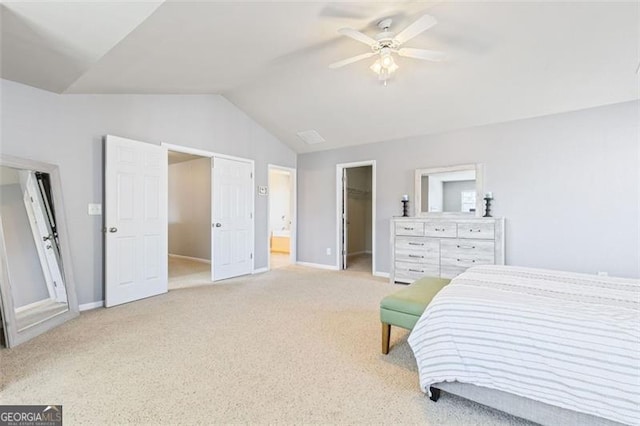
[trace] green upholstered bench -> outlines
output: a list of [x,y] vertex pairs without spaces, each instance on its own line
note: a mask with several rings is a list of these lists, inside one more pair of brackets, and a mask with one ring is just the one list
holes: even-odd
[[448,279],[429,277],[425,277],[416,281],[405,288],[384,298],[380,304],[380,317],[382,324],[382,354],[388,354],[391,325],[410,330],[412,330],[429,303],[440,290],[451,281]]

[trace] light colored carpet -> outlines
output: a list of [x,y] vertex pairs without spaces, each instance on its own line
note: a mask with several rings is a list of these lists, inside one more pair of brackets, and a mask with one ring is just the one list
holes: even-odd
[[108,309],[99,309],[83,313],[79,318],[16,348],[0,350],[1,385],[0,404],[64,404],[65,424],[117,424],[306,423],[406,423],[436,425],[504,425],[527,424],[520,420],[449,395],[434,403],[419,391],[416,364],[406,340],[406,332],[393,330],[391,354],[385,356],[380,353],[380,329],[378,309],[380,299],[399,288],[369,274],[318,270],[295,265],[263,274],[229,280],[221,284],[205,284],[171,291],[167,294]]
[[352,272],[361,272],[368,273],[370,276],[372,273],[372,254],[361,253],[363,254],[349,255],[347,259],[347,271]]

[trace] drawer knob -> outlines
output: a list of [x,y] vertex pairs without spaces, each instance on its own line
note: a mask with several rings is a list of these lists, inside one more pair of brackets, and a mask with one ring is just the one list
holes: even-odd
[[411,242],[407,243],[410,245],[417,246],[424,246],[424,243],[420,243]]
[[415,229],[412,227],[404,227],[404,229],[410,231]]
[[475,229],[470,229],[469,232],[481,232],[481,231],[480,229],[474,230]]
[[[474,263],[477,261],[475,259],[468,259],[470,260],[466,260],[471,262]],[[463,259],[457,258],[456,260],[459,262],[466,261]]]
[[424,270],[409,269],[410,272],[413,272],[424,273]]
[[443,228],[435,228],[436,233],[437,232],[442,232],[446,230]]
[[409,257],[414,258],[424,258],[424,256],[419,255],[415,255],[409,254]]
[[455,247],[465,249],[474,249],[477,247],[475,246],[464,246],[458,245]]

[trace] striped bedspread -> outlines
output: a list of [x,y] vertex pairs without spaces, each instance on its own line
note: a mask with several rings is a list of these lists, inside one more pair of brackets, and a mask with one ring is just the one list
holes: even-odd
[[421,389],[429,393],[429,386],[441,382],[457,381],[499,390],[553,405],[632,425],[640,425],[640,281],[507,266],[478,266],[460,275],[438,293],[419,320],[409,337],[419,368]]

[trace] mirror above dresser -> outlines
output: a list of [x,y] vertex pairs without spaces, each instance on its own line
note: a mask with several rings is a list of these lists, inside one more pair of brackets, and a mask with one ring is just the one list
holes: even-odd
[[470,217],[482,215],[483,202],[482,197],[483,192],[482,177],[482,164],[468,164],[443,167],[415,169],[415,217],[432,217],[456,215]]

